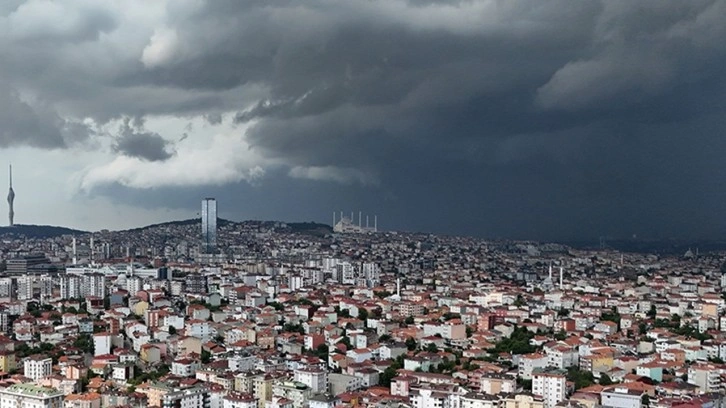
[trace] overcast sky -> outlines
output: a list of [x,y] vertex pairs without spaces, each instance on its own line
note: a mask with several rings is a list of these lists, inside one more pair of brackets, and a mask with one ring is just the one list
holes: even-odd
[[236,220],[255,219],[331,222],[333,209],[378,214],[381,228],[514,238],[559,239],[610,237],[726,237],[726,0],[609,0],[605,1],[537,0],[164,0],[3,0],[0,5],[0,158],[14,167],[16,223],[61,225],[86,229],[123,228],[197,216],[202,197],[217,197],[220,217]]

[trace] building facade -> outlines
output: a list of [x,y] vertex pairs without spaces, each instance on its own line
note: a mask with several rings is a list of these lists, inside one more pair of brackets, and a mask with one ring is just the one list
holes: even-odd
[[217,206],[216,199],[212,198],[205,198],[202,202],[201,216],[202,220],[202,252],[208,254],[216,253],[217,245]]

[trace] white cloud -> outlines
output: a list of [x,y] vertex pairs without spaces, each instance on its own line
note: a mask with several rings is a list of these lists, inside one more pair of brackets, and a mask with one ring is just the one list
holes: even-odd
[[291,168],[288,174],[292,178],[316,180],[317,181],[331,181],[345,184],[358,183],[366,185],[374,185],[378,184],[378,180],[376,176],[354,168],[345,168],[334,166],[296,166]]
[[144,49],[141,57],[141,61],[147,68],[151,68],[164,65],[174,60],[178,55],[180,51],[180,44],[178,35],[176,30],[168,28],[161,28],[155,30],[148,45]]
[[199,148],[193,144],[179,144],[175,156],[163,162],[149,162],[132,157],[120,156],[107,163],[87,169],[80,176],[80,190],[89,191],[95,187],[117,183],[132,188],[178,187],[212,185],[218,185],[243,181],[257,183],[265,174],[264,167],[269,162],[252,150],[239,135],[219,133],[213,136],[208,146]]

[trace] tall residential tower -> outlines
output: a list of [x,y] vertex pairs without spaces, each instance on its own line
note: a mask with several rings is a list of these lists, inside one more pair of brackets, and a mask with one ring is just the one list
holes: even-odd
[[9,206],[9,226],[14,226],[14,201],[15,195],[14,191],[12,187],[12,164],[9,167],[9,191],[7,199]]
[[212,198],[205,198],[202,202],[201,216],[202,220],[202,252],[208,254],[216,253],[217,241],[217,206],[216,199]]

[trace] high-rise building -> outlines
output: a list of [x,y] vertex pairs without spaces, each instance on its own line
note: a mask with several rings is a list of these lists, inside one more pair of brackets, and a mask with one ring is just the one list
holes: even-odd
[[34,278],[30,275],[24,275],[17,278],[17,300],[26,300],[33,299]]
[[12,167],[10,164],[9,169],[9,191],[7,199],[9,206],[9,226],[14,226],[14,201],[15,195],[14,191],[12,187]]
[[199,273],[190,273],[185,278],[185,289],[187,293],[198,294],[207,294],[207,277]]
[[78,298],[82,297],[81,287],[82,281],[81,277],[77,275],[60,275],[60,295],[61,299],[65,299]]
[[81,286],[81,291],[84,297],[91,296],[103,298],[106,294],[105,287],[105,276],[101,273],[92,273],[84,275],[83,274]]
[[24,365],[24,376],[25,376],[35,381],[45,378],[49,377],[52,373],[52,359],[41,355],[34,355],[25,360]]
[[535,368],[532,373],[532,394],[543,399],[545,408],[552,408],[565,399],[567,390],[566,385],[566,371],[561,369],[549,368]]
[[0,278],[0,298],[11,299],[15,297],[15,286],[13,280],[13,278],[9,277]]
[[217,242],[217,206],[216,199],[212,198],[205,198],[202,202],[201,216],[202,220],[202,253],[211,254],[216,252]]

